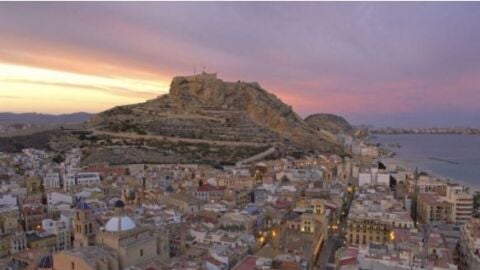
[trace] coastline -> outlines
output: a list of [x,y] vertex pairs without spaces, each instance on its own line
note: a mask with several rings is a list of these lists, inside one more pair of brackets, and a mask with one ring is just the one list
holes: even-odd
[[403,134],[399,135],[374,135],[366,140],[376,144],[381,154],[381,159],[390,160],[390,164],[395,164],[399,167],[411,172],[417,168],[442,181],[468,187],[472,190],[476,191],[480,191],[480,164],[478,156],[480,152],[480,137],[476,136],[449,134],[442,135],[438,134]]
[[453,179],[432,170],[424,168],[419,165],[417,165],[412,162],[399,157],[392,149],[386,148],[382,145],[378,146],[384,151],[396,154],[391,157],[382,157],[378,159],[390,161],[396,165],[400,169],[413,173],[417,167],[420,172],[424,172],[431,176],[435,177],[439,180],[445,182],[454,184],[458,184],[469,188],[473,193],[480,192],[480,185],[476,185],[471,183],[469,183],[459,179]]

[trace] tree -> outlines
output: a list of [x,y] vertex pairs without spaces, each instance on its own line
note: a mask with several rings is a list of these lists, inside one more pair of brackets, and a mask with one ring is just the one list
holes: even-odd
[[290,182],[289,178],[285,175],[283,177],[282,175],[281,182],[282,184],[286,184]]
[[59,164],[65,161],[65,159],[63,155],[64,154],[57,154],[53,157],[52,161],[58,164]]

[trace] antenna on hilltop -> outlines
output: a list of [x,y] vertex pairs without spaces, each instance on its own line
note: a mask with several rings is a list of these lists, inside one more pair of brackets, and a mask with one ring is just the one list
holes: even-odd
[[194,75],[196,75],[196,64],[194,64]]
[[205,66],[202,66],[202,73],[205,73]]

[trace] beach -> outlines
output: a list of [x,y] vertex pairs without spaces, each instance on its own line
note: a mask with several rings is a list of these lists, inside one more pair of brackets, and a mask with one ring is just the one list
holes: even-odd
[[480,136],[463,135],[404,134],[406,135],[378,135],[370,140],[381,144],[382,148],[395,152],[395,156],[387,159],[395,162],[399,166],[412,171],[416,168],[429,174],[453,183],[458,183],[467,186],[473,190],[480,190]]

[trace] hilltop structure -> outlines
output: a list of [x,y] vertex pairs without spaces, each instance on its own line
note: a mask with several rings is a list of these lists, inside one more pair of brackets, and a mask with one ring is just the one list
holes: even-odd
[[[236,162],[267,150],[273,146],[279,155],[298,153],[316,152],[341,154],[343,151],[334,138],[312,128],[293,111],[291,107],[287,105],[275,96],[265,90],[257,82],[225,82],[213,74],[202,73],[198,75],[176,77],[172,80],[169,94],[138,104],[116,107],[94,116],[87,124],[96,134],[124,140],[148,140],[150,146],[156,145],[155,141],[182,143],[194,147],[200,145],[215,145],[219,148],[223,147],[227,153],[238,152],[238,147],[249,149],[248,153],[239,153],[235,156],[221,157],[211,159]],[[97,152],[93,158],[87,159],[98,161],[99,157],[108,156]],[[219,149],[214,155],[220,156],[223,149]],[[202,159],[207,159],[209,155],[205,154]]]

